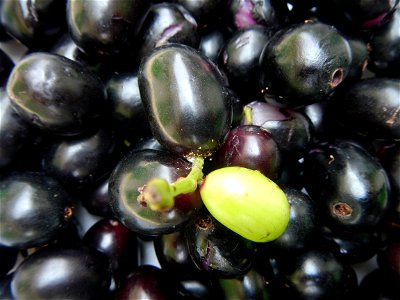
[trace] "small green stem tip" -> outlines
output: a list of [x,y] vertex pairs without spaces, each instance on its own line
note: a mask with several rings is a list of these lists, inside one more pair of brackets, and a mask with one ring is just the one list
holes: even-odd
[[165,180],[161,178],[154,178],[150,180],[143,186],[137,190],[141,193],[138,197],[138,202],[144,206],[146,206],[155,211],[168,211],[174,207],[175,197],[179,195],[194,192],[203,178],[203,173],[202,171],[204,163],[204,159],[201,157],[193,157],[191,172],[185,177],[180,178],[174,182],[170,184]]
[[252,108],[250,106],[246,105],[245,105],[243,109],[244,119],[244,124],[247,125],[251,125],[253,123],[252,112]]

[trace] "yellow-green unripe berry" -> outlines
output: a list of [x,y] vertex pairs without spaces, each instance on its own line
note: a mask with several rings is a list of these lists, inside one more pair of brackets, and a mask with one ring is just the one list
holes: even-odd
[[214,171],[207,175],[200,189],[201,196],[205,206],[214,217],[222,224],[238,234],[249,240],[256,242],[266,242],[271,241],[279,237],[285,230],[288,224],[289,220],[290,207],[285,194],[279,186],[258,171],[253,170],[241,167],[225,167]]

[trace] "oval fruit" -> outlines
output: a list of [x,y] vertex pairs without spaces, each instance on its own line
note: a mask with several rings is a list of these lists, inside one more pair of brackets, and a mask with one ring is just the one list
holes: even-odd
[[272,181],[263,175],[258,171],[249,169],[242,167],[225,167],[214,171],[207,175],[200,189],[202,199],[206,207],[213,216],[225,226],[245,238],[255,242],[266,242],[271,241],[279,237],[285,230],[288,224],[290,208],[288,201],[283,191]]
[[285,27],[274,34],[263,50],[260,57],[261,71],[261,86],[265,93],[264,97],[267,102],[275,101],[280,106],[286,106],[294,108],[322,101],[347,77],[351,60],[351,49],[348,40],[333,26],[317,22],[305,22]]
[[221,73],[213,63],[193,48],[177,44],[169,44],[158,48],[142,61],[138,75],[139,89],[143,104],[154,136],[162,146],[171,151],[182,155],[195,154],[206,156],[214,152],[221,143],[230,128],[232,120],[232,107],[230,95]]
[[98,125],[99,121],[104,114],[107,103],[107,98],[104,84],[98,76],[85,67],[78,63],[61,56],[43,52],[35,52],[26,56],[17,63],[10,74],[7,84],[7,92],[13,106],[19,116],[33,126],[50,133],[68,136],[89,132]]

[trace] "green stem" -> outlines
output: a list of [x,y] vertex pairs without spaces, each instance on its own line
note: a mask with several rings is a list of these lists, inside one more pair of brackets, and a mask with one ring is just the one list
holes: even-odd
[[152,179],[139,189],[140,193],[138,200],[142,205],[146,205],[156,211],[168,211],[174,207],[175,197],[179,195],[194,192],[203,178],[203,173],[202,171],[204,163],[204,159],[197,156],[193,158],[191,171],[189,173],[186,177],[181,178],[170,184],[166,180],[159,178]]
[[243,109],[245,125],[251,125],[253,123],[252,112],[252,108],[250,106],[246,105],[245,105]]

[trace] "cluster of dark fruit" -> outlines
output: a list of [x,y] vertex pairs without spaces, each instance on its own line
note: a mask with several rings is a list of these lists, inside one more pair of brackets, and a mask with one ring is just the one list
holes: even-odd
[[[98,0],[52,0],[42,1],[2,0],[0,4],[0,40],[3,45],[16,40],[28,50],[21,58],[13,60],[0,48],[0,299],[370,299],[399,299],[400,263],[400,11],[397,0],[287,0]],[[290,207],[288,221],[274,219],[276,211],[263,215],[256,204],[269,195],[262,195],[264,189],[252,191],[256,201],[246,205],[251,214],[242,219],[240,190],[248,186],[239,168],[223,169],[232,166],[255,170],[281,187]],[[276,239],[273,231],[258,238],[263,222],[287,226]],[[152,265],[143,262],[147,243],[153,244],[158,263]],[[356,268],[372,260],[377,264],[361,277]],[[88,230],[84,229],[82,214],[95,218]],[[229,184],[226,177],[238,175],[238,184]],[[222,170],[219,176],[207,176],[215,170]]]

